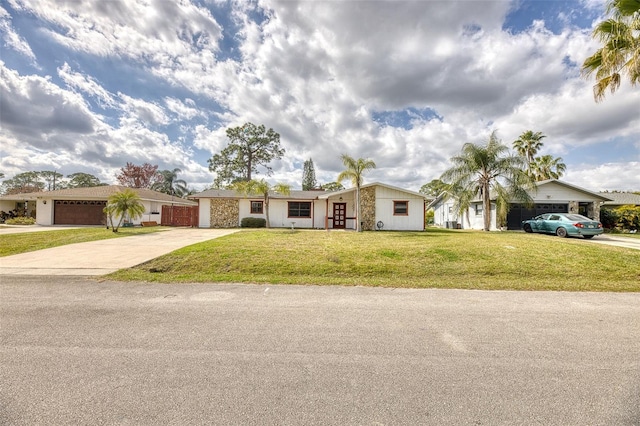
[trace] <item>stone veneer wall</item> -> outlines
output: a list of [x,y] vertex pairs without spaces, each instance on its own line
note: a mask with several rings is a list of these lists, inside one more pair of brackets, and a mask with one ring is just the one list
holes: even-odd
[[579,211],[579,203],[576,201],[569,201],[568,206],[568,212],[571,213],[578,213]]
[[600,213],[601,203],[595,202],[591,203],[589,203],[587,210],[587,216],[592,218],[595,220],[600,221]]
[[[598,221],[600,220],[600,211],[601,203],[597,202],[591,202],[587,204],[586,215],[588,217]],[[575,201],[569,201],[569,212],[579,213],[579,202]]]
[[362,211],[359,220],[363,222],[362,227],[363,230],[375,230],[375,211],[376,207],[375,204],[376,200],[375,191],[375,187],[369,187],[360,190],[361,207]]
[[235,228],[239,226],[239,200],[235,199],[216,199],[214,198],[210,200],[210,228]]

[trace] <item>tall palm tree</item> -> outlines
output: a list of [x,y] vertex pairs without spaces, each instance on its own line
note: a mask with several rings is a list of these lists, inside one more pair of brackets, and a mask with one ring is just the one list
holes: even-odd
[[[145,210],[145,208],[141,202],[140,198],[136,192],[128,188],[123,191],[117,192],[108,197],[108,201],[106,206],[103,211],[107,216],[113,232],[117,232],[126,216],[127,217],[134,219],[142,216]],[[114,227],[113,220],[113,216],[119,217],[118,223]]]
[[442,174],[441,179],[451,185],[467,198],[470,194],[482,197],[483,209],[484,231],[490,230],[491,222],[491,216],[490,191],[495,193],[498,212],[504,213],[510,201],[515,200],[525,203],[531,203],[531,198],[526,190],[535,190],[535,182],[523,169],[525,159],[520,156],[508,155],[509,148],[501,143],[493,131],[486,145],[464,144],[461,154],[450,159],[454,165]]
[[533,176],[536,181],[539,181],[551,179],[558,179],[563,175],[566,170],[566,166],[563,162],[562,158],[560,157],[555,158],[550,155],[545,155],[540,157],[536,157],[532,167]]
[[546,137],[542,132],[534,132],[530,130],[527,130],[520,135],[518,139],[513,142],[513,146],[517,153],[522,156],[527,160],[527,164],[530,165],[534,160],[535,156],[542,146],[542,139]]
[[342,154],[341,158],[346,170],[343,171],[338,175],[337,182],[340,183],[345,180],[351,180],[352,184],[356,187],[356,226],[357,232],[362,232],[360,214],[361,208],[360,191],[363,181],[363,176],[367,171],[377,168],[374,160],[358,158],[357,160],[346,154]]
[[239,181],[231,185],[232,188],[241,193],[248,195],[254,194],[263,196],[266,219],[266,227],[270,229],[269,206],[269,202],[271,193],[275,193],[285,195],[290,195],[290,186],[282,183],[278,183],[272,186],[268,182],[263,179],[259,180]]
[[620,86],[622,75],[626,73],[633,87],[640,82],[640,0],[609,0],[607,7],[609,18],[599,23],[593,31],[593,37],[599,39],[603,45],[592,55],[585,60],[582,66],[582,73],[584,77],[588,77],[595,73],[596,83],[593,88],[595,101],[599,102],[604,99],[607,88],[613,94]]
[[157,173],[162,176],[162,180],[153,184],[150,189],[171,195],[181,197],[188,193],[187,183],[181,179],[177,179],[177,174],[182,172],[179,168],[175,168],[172,170],[162,170]]

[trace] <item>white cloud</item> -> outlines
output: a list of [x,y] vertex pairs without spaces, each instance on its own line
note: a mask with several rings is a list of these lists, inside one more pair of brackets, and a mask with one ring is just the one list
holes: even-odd
[[636,191],[640,190],[640,161],[632,161],[621,163],[607,163],[595,165],[591,164],[580,165],[568,171],[566,178],[571,182],[580,182],[580,186],[596,191],[617,190]]
[[4,44],[19,53],[27,57],[33,65],[37,65],[36,57],[28,43],[14,30],[11,21],[11,17],[7,11],[0,6],[0,31],[3,35]]
[[184,102],[177,98],[165,97],[164,102],[168,109],[172,112],[177,115],[178,119],[183,120],[190,120],[197,117],[206,118],[205,114],[197,108],[195,102],[191,99],[188,98],[184,100]]
[[71,68],[66,62],[62,67],[58,68],[58,75],[68,86],[79,90],[96,99],[101,105],[109,107],[115,107],[117,104],[112,94],[102,87],[95,79],[90,76],[75,72]]
[[123,93],[119,92],[118,95],[122,102],[120,106],[125,114],[121,119],[124,122],[140,122],[146,125],[163,126],[169,124],[170,120],[168,116],[166,115],[163,107],[153,102],[149,102],[138,98],[133,98]]
[[[222,18],[199,4],[161,1],[80,2],[51,0],[27,1],[12,0],[12,9],[31,14],[43,22],[39,30],[57,42],[52,46],[70,56],[56,73],[73,91],[59,88],[48,78],[36,76],[20,77],[43,92],[55,93],[58,104],[46,99],[33,107],[33,114],[45,116],[56,104],[59,115],[80,117],[66,123],[91,123],[88,132],[65,140],[71,129],[51,133],[43,123],[21,131],[40,148],[57,142],[66,150],[73,145],[83,162],[95,161],[104,171],[130,161],[157,161],[164,168],[180,167],[198,182],[211,182],[204,155],[220,151],[227,143],[225,127],[242,125],[247,120],[279,131],[286,154],[282,161],[274,162],[275,180],[299,185],[301,163],[313,157],[319,180],[332,181],[342,168],[339,157],[342,153],[374,159],[379,167],[367,177],[415,190],[444,171],[464,142],[484,142],[494,128],[507,145],[526,129],[545,132],[545,151],[570,159],[569,181],[582,186],[589,186],[585,156],[570,160],[577,150],[595,150],[589,158],[596,158],[601,145],[614,137],[624,152],[638,153],[640,126],[636,112],[640,93],[626,86],[601,104],[593,103],[589,82],[579,79],[579,65],[597,45],[588,31],[570,27],[558,33],[549,32],[540,20],[516,35],[501,29],[513,3],[469,1],[459,2],[308,2],[274,1],[219,3],[220,9],[233,11]],[[382,127],[372,120],[373,112],[400,111],[409,108],[431,108],[441,119],[413,118],[410,129]],[[89,63],[107,58],[115,66],[111,73],[137,72],[135,91],[97,74],[84,73],[92,67],[80,64],[86,56]],[[91,111],[84,97],[93,97],[105,110],[103,117]],[[623,163],[608,162],[601,167],[619,173]],[[581,0],[591,8],[601,7],[601,0]],[[8,122],[7,130],[18,135],[16,126]],[[629,165],[639,159],[629,154]]]

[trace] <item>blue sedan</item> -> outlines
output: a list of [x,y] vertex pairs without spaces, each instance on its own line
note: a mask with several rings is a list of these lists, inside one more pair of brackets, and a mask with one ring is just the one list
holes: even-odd
[[554,213],[541,215],[529,220],[521,222],[524,230],[529,233],[533,232],[554,234],[560,237],[577,236],[582,236],[587,239],[593,238],[595,235],[599,235],[603,233],[603,228],[601,223],[578,214]]

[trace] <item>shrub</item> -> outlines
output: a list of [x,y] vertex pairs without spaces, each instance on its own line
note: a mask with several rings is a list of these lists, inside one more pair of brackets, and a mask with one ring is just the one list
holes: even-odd
[[631,205],[627,205],[619,207],[615,210],[618,216],[617,221],[617,226],[623,229],[627,229],[634,230],[640,228],[640,207],[636,207]]
[[604,228],[609,229],[615,228],[617,222],[620,215],[613,209],[606,208],[602,208],[600,212],[600,221]]
[[430,226],[434,224],[434,221],[435,213],[433,209],[430,209],[426,212],[425,217],[425,226]]
[[5,223],[8,225],[33,225],[37,222],[34,218],[30,217],[17,217],[15,218],[11,218],[6,220]]
[[266,221],[264,218],[246,217],[241,220],[241,227],[244,228],[262,228],[266,227]]

